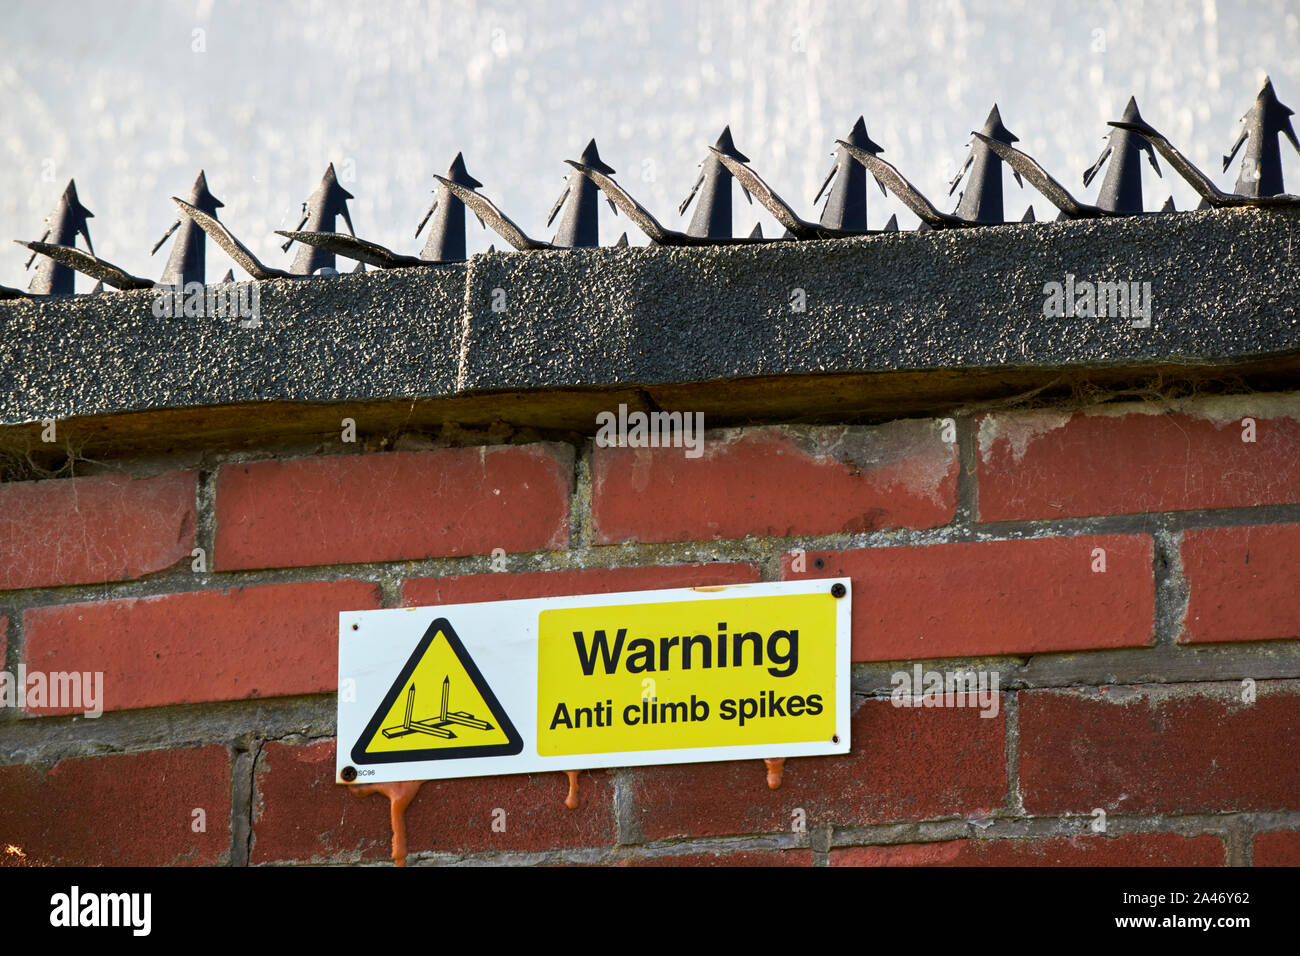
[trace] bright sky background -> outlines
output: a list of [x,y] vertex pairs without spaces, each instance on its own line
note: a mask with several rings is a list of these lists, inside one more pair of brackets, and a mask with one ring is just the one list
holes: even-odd
[[[200,167],[225,207],[220,218],[271,265],[288,265],[271,230],[290,227],[331,159],[356,200],[350,205],[357,233],[402,252],[419,252],[412,232],[430,203],[433,181],[459,150],[486,193],[535,238],[552,238],[544,220],[574,159],[592,135],[620,181],[667,225],[685,228],[675,209],[695,180],[697,165],[726,123],[760,175],[808,218],[834,145],[860,113],[888,158],[943,209],[954,208],[946,186],[965,156],[966,144],[995,101],[1022,146],[1069,186],[1092,199],[1079,180],[1131,93],[1147,118],[1206,170],[1215,174],[1267,72],[1283,102],[1300,111],[1300,0],[1116,2],[722,0],[451,2],[78,2],[2,3],[0,237],[36,239],[69,176],[95,217],[89,224],[97,253],[140,275],[160,276],[169,246],[150,259],[148,250],[175,218],[169,195],[186,196]],[[1147,208],[1157,208],[1171,192],[1180,209],[1195,205],[1190,188],[1147,172]],[[26,289],[25,250],[9,244],[0,253],[0,283]],[[1045,200],[1007,180],[1008,215],[1018,218],[1031,202],[1041,219],[1056,216]],[[897,211],[905,229],[917,220],[873,188],[868,203],[873,228]],[[603,206],[602,241],[610,243],[626,228],[634,245],[646,240]],[[770,216],[738,199],[736,229],[743,235],[757,219],[773,235]],[[1287,188],[1300,192],[1300,157],[1283,144]],[[470,220],[470,252],[504,244]],[[209,279],[223,274],[229,261],[209,244]],[[1217,181],[1231,189],[1236,167]]]

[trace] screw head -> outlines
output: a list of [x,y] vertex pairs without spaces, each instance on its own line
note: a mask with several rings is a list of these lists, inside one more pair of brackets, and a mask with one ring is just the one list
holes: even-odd
[[841,583],[836,582],[832,587],[831,592],[832,596],[838,599],[844,597],[847,592],[845,586]]
[[340,775],[345,782],[353,782],[357,777],[357,772],[356,768],[349,765],[344,767],[341,771]]

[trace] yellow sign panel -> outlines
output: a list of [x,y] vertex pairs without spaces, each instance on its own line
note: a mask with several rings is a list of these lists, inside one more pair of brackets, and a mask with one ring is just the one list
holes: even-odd
[[727,599],[546,609],[539,613],[537,684],[537,754],[545,756],[831,741],[836,735],[836,598],[826,590],[817,593],[785,594]]

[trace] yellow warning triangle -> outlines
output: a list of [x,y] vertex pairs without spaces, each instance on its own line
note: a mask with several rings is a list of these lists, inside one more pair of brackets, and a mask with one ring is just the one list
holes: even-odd
[[441,618],[431,623],[350,752],[354,763],[368,764],[517,754],[521,751],[523,741],[447,619]]

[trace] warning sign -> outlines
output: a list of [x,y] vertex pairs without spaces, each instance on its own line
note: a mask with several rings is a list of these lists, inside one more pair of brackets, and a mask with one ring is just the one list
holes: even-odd
[[343,782],[421,779],[699,761],[841,753],[848,751],[850,581],[833,579],[341,613],[337,779]]
[[538,753],[551,755],[787,742],[834,737],[835,645],[836,600],[824,587],[821,593],[671,604],[653,603],[542,611],[539,624],[538,702]]
[[442,617],[432,623],[374,713],[352,751],[353,762],[360,764],[516,754],[522,749],[521,739],[448,621]]

